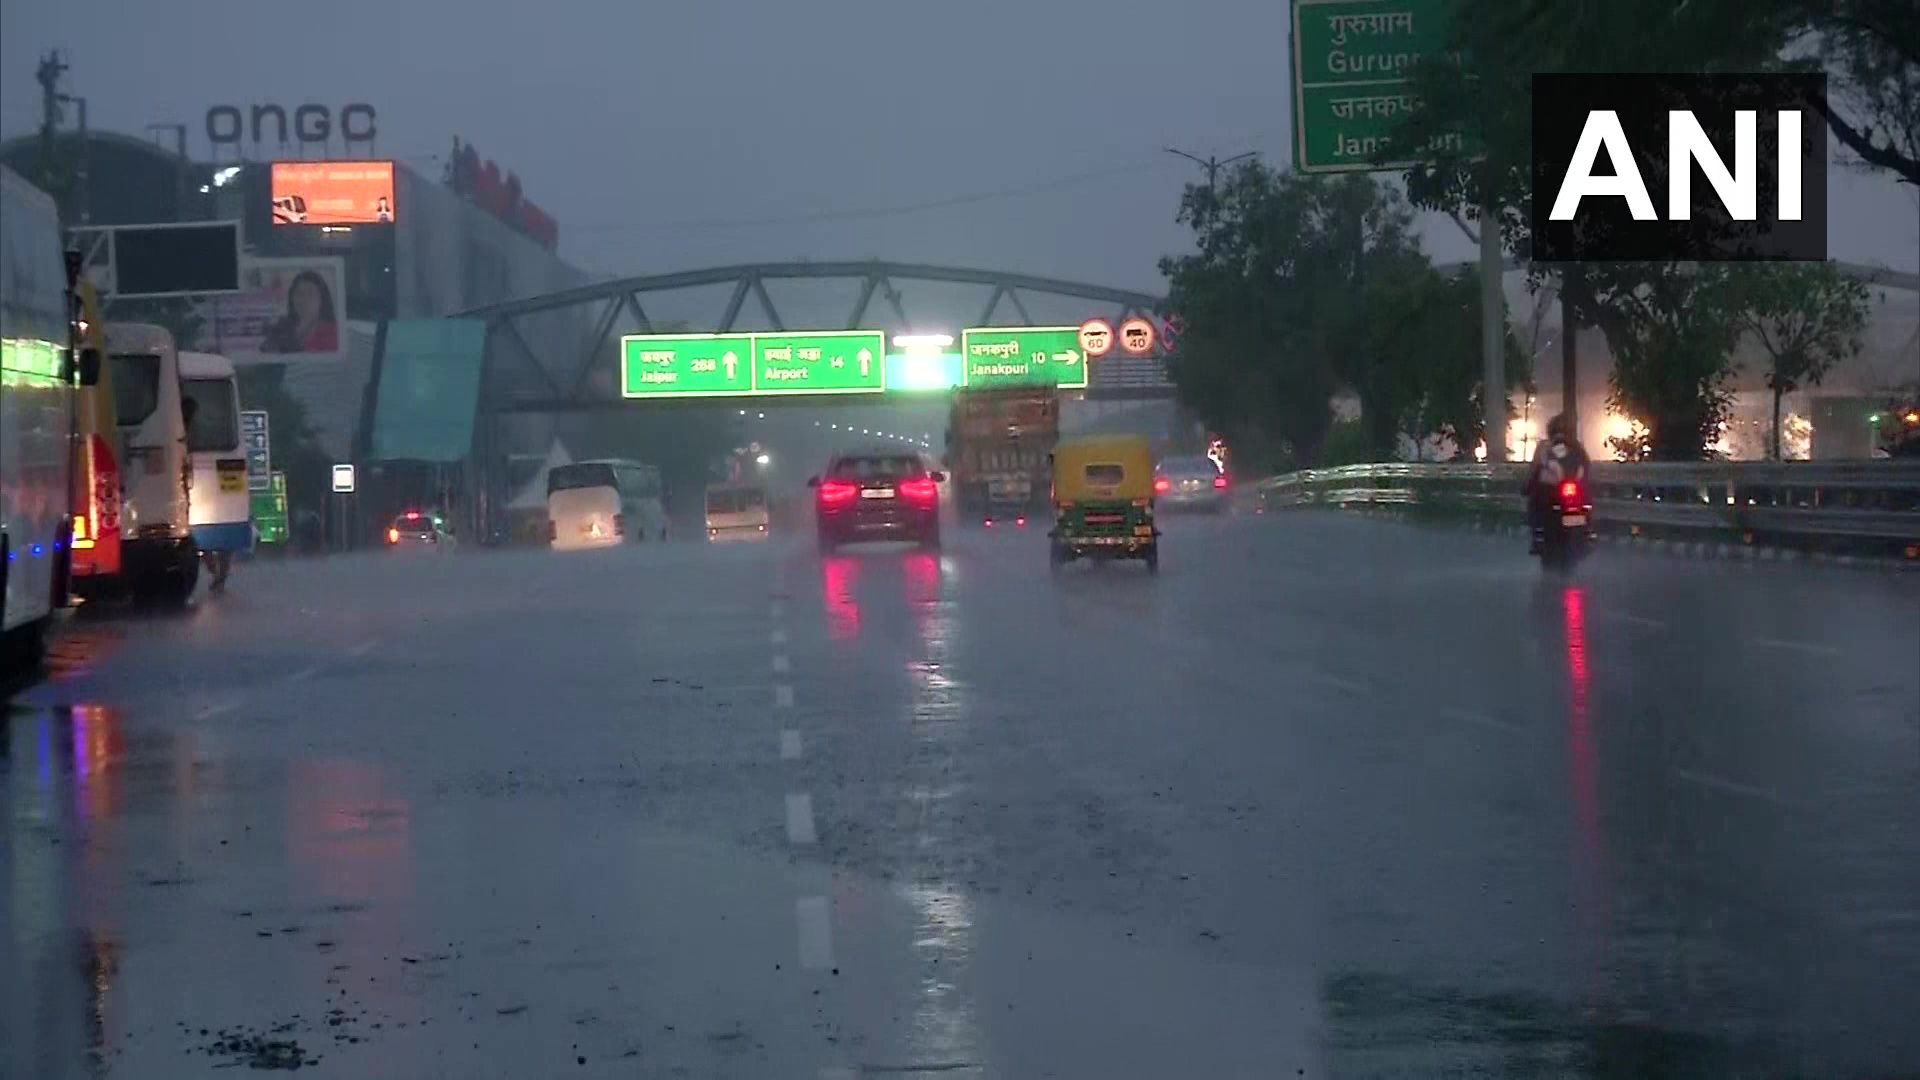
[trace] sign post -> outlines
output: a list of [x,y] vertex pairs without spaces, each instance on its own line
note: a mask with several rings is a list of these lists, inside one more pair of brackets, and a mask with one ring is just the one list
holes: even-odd
[[1048,327],[1000,327],[967,329],[962,332],[963,386],[974,390],[1024,386],[1051,386],[1061,389],[1083,389],[1088,386],[1087,354],[1081,349],[1080,326],[1056,326]]
[[269,426],[269,413],[264,410],[242,410],[239,415],[241,436],[246,465],[247,489],[256,494],[270,490],[274,473],[271,468]]
[[270,475],[268,490],[254,492],[250,497],[252,518],[261,544],[283,544],[288,540],[289,525],[284,473],[275,471]]

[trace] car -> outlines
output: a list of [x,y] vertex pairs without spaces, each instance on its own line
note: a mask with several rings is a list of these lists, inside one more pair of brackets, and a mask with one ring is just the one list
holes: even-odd
[[445,551],[452,545],[452,534],[447,528],[443,517],[437,514],[418,510],[410,510],[396,516],[387,529],[385,539],[388,548],[394,550],[420,550]]
[[1154,482],[1154,495],[1157,507],[1164,511],[1192,510],[1215,513],[1225,512],[1229,504],[1229,482],[1225,473],[1208,457],[1196,455],[1164,458],[1156,470]]
[[817,531],[820,549],[830,552],[840,544],[870,540],[910,540],[930,549],[940,546],[940,485],[947,478],[922,455],[893,449],[842,452],[832,457],[823,473],[807,480],[813,490]]
[[709,543],[720,543],[736,541],[763,541],[767,539],[770,517],[766,490],[759,485],[747,484],[712,485],[707,489],[705,518]]

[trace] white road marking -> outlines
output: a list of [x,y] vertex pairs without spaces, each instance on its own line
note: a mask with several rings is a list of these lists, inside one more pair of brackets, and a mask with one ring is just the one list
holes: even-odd
[[771,631],[770,639],[772,644],[778,645],[785,644],[788,640],[786,631],[781,628],[776,628]]
[[205,720],[234,710],[240,707],[244,702],[244,698],[236,698],[228,701],[207,706],[198,711],[195,715],[195,720]]
[[1439,710],[1440,715],[1456,720],[1513,733],[1519,733],[1526,730],[1519,725],[1473,710],[1443,705]]
[[1371,689],[1368,685],[1359,681],[1332,674],[1321,672],[1317,676],[1320,681],[1334,687],[1356,693],[1362,693]]
[[379,644],[378,640],[368,640],[352,647],[347,650],[347,655],[356,657],[363,656],[375,649]]
[[802,967],[809,969],[823,969],[832,966],[832,942],[828,897],[815,895],[796,898],[795,903],[799,960]]
[[772,668],[775,673],[785,673],[790,671],[790,663],[788,657],[784,655],[774,655],[772,662]]
[[293,682],[303,681],[318,673],[321,668],[317,665],[313,665],[294,672],[287,676],[287,682]]
[[789,793],[786,797],[786,829],[789,843],[798,846],[814,845],[817,841],[810,795],[805,793]]
[[794,703],[794,693],[791,685],[782,683],[774,686],[776,707],[791,708]]
[[1767,638],[1755,638],[1753,644],[1763,647],[1781,649],[1828,657],[1837,657],[1841,655],[1841,649],[1822,644],[1785,639]]
[[780,734],[780,760],[798,760],[802,754],[802,748],[800,732],[794,729],[783,729]]
[[1608,611],[1596,613],[1598,617],[1604,620],[1621,622],[1650,629],[1657,629],[1664,630],[1667,625],[1665,621],[1622,611]]
[[1681,779],[1710,789],[1757,799],[1778,805],[1784,805],[1787,801],[1772,791],[1731,779],[1684,769],[1676,769],[1673,774]]
[[776,600],[770,605],[771,617],[777,620],[784,616],[784,604],[780,601]]

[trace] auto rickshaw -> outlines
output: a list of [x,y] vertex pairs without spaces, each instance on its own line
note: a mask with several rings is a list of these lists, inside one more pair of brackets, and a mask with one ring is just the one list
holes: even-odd
[[1054,569],[1078,559],[1144,559],[1149,572],[1157,573],[1159,531],[1154,517],[1152,448],[1147,438],[1132,436],[1100,436],[1063,440],[1051,454],[1054,524],[1050,532],[1050,563]]

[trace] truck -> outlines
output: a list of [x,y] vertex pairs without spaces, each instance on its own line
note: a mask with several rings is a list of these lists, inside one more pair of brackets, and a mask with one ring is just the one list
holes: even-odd
[[951,403],[946,438],[946,461],[957,508],[962,517],[992,523],[995,519],[1038,515],[1046,510],[1049,496],[1049,457],[1059,437],[1059,403],[1057,390],[1051,387],[956,390]]

